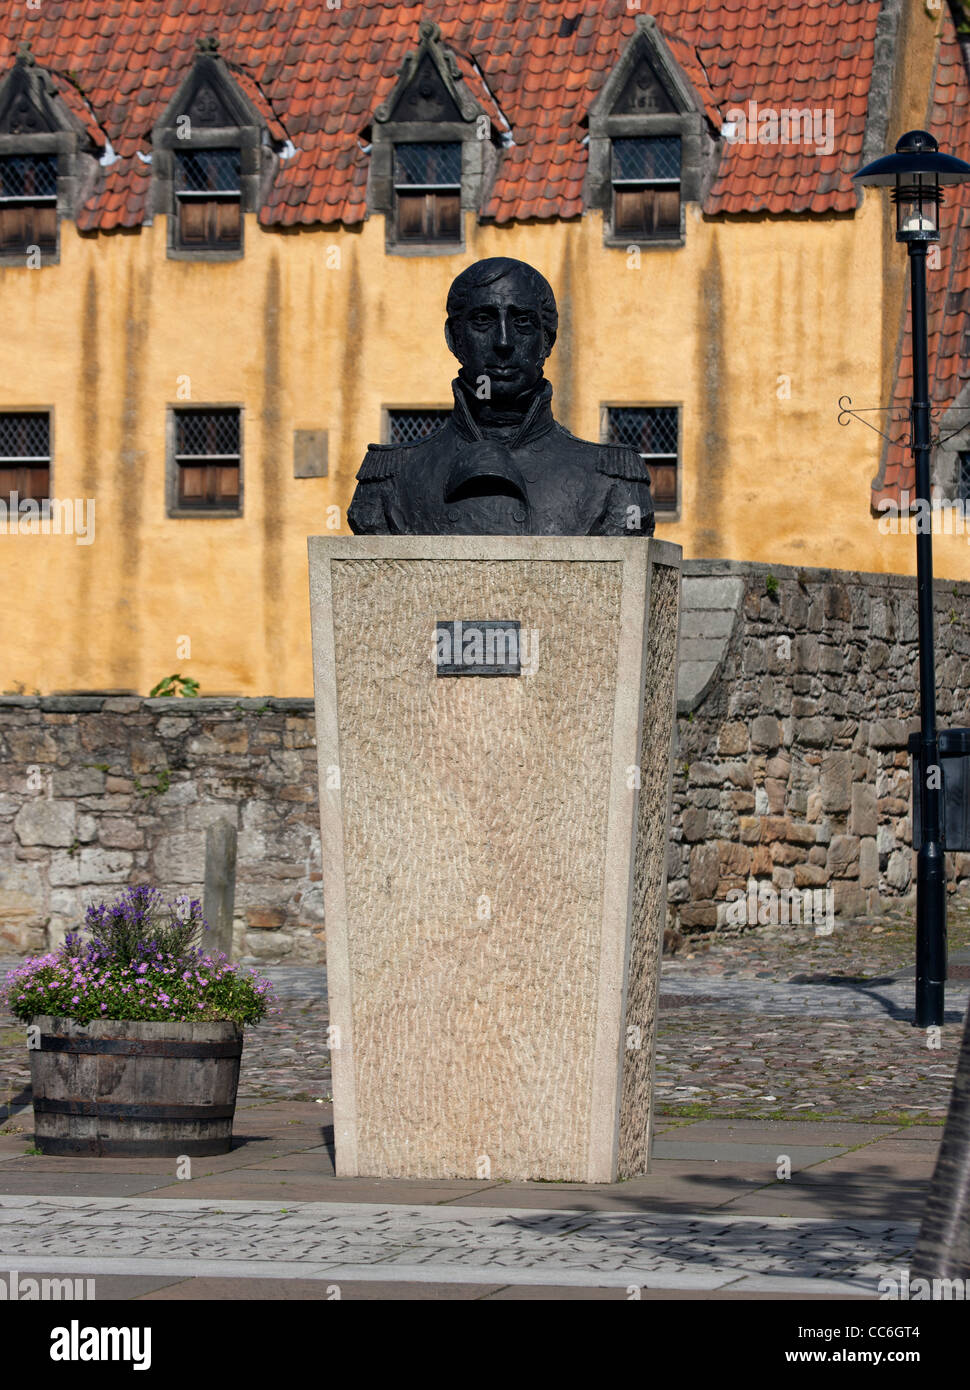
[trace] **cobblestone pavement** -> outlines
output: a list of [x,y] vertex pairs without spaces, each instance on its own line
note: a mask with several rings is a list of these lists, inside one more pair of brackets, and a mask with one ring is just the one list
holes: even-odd
[[916,1233],[913,1226],[870,1221],[840,1222],[773,1217],[679,1216],[623,1212],[487,1210],[472,1207],[310,1202],[288,1210],[267,1202],[1,1196],[0,1201],[0,1268],[26,1273],[159,1275],[321,1279],[329,1283],[365,1279],[455,1283],[603,1286],[678,1289],[731,1289],[738,1292],[837,1293],[876,1296],[880,1278],[896,1277],[907,1264]]
[[[955,974],[948,983],[946,1025],[938,1038],[912,1028],[914,925],[903,915],[836,927],[831,936],[818,936],[812,927],[758,927],[739,936],[687,940],[663,965],[657,1049],[656,1092],[660,1114],[698,1117],[899,1119],[940,1122],[945,1116],[968,998],[970,946],[970,911],[965,904],[950,904],[950,942]],[[315,1100],[331,1094],[324,968],[266,967],[279,998],[279,1012],[246,1032],[240,1086],[242,1096]],[[29,1080],[23,1028],[0,1018],[0,1103],[23,1094]],[[17,962],[0,963],[0,975]]]

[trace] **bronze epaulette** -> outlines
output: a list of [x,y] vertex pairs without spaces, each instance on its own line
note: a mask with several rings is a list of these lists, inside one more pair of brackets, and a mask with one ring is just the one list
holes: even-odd
[[369,444],[367,453],[356,475],[357,480],[363,482],[379,481],[394,476],[400,469],[404,450],[400,447],[375,444]]
[[598,455],[596,464],[597,470],[609,476],[630,481],[649,482],[649,474],[645,464],[638,453],[631,448],[623,446],[601,445],[598,449]]

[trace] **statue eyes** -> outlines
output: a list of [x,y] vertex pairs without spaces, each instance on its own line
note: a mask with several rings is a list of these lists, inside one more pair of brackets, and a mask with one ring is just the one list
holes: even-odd
[[[485,330],[493,326],[496,322],[496,314],[488,312],[480,312],[470,315],[467,321],[471,327],[480,330]],[[538,321],[535,316],[527,313],[513,316],[511,320],[513,326],[519,331],[530,331],[538,328]]]

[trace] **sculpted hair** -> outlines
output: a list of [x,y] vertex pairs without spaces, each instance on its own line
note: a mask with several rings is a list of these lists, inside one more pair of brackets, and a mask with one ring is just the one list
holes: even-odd
[[558,327],[558,313],[552,288],[544,277],[532,266],[519,260],[505,257],[492,257],[477,262],[458,275],[449,289],[446,306],[447,318],[451,320],[461,315],[469,303],[475,291],[513,273],[521,274],[535,299],[544,333],[551,348],[556,339]]

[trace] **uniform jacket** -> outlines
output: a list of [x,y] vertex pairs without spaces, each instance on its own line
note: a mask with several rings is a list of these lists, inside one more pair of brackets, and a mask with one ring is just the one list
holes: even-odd
[[553,420],[550,384],[542,378],[520,423],[500,437],[481,428],[471,412],[471,391],[459,377],[452,383],[456,406],[444,426],[432,436],[406,446],[369,445],[347,517],[354,534],[653,535],[654,515],[646,465],[634,449],[581,441]]

